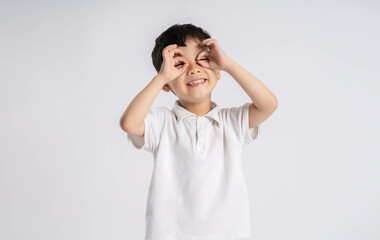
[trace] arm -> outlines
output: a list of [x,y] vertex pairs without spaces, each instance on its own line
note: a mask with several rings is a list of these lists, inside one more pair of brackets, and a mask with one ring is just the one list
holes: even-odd
[[143,136],[144,134],[145,125],[144,120],[158,94],[166,82],[160,75],[156,75],[151,81],[131,102],[127,108],[124,112],[120,120],[120,126],[124,131],[133,135],[139,136]]
[[277,100],[273,93],[269,89],[264,86],[264,84],[243,68],[235,62],[230,59],[224,52],[221,48],[216,40],[217,39],[209,38],[202,41],[199,45],[205,45],[210,46],[211,49],[208,53],[210,59],[210,63],[206,65],[207,64],[201,62],[199,63],[205,67],[217,70],[221,70],[225,71],[233,77],[243,89],[251,99],[252,103],[249,109],[249,128],[257,126],[266,119],[274,112],[277,107]]
[[230,61],[225,70],[228,74],[232,76],[243,89],[251,99],[252,103],[249,109],[249,128],[251,128],[258,125],[268,118],[275,110],[278,104],[277,99],[273,93],[259,80],[247,71],[234,61]]
[[[169,82],[174,80],[186,70],[189,64],[185,58],[179,57],[174,58],[175,54],[183,55],[184,53],[182,50],[178,49],[176,44],[172,44],[165,47],[162,52],[163,60],[160,71],[142,91],[134,98],[125,111],[122,116],[120,120],[120,125],[122,129],[126,132],[136,136],[144,136],[145,126],[145,119],[152,105],[158,94],[164,85]],[[179,62],[185,63],[181,66],[176,68],[176,66]]]

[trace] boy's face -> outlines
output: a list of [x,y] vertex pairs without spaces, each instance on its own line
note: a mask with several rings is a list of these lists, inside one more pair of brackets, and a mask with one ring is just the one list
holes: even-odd
[[[189,64],[188,68],[179,76],[172,81],[167,83],[163,88],[164,91],[169,92],[173,90],[181,102],[192,103],[199,103],[211,100],[211,93],[220,77],[221,77],[220,70],[215,70],[202,67],[196,60],[199,55],[203,59],[209,58],[207,56],[203,57],[208,49],[208,47],[199,45],[200,40],[195,40],[188,38],[185,43],[188,46],[178,46],[178,48],[184,51],[184,55],[177,55],[180,56],[188,60]],[[197,86],[188,86],[187,83],[193,80],[202,78],[201,79],[205,78],[207,80]],[[178,56],[176,55],[174,57]]]

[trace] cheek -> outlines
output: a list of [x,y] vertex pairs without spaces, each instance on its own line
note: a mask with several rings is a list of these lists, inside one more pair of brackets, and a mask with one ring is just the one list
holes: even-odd
[[201,64],[203,67],[208,68],[210,67],[210,63],[207,61],[203,61]]
[[174,80],[173,80],[172,84],[173,82],[173,84],[179,86],[177,85],[181,85],[181,83],[185,82],[185,75],[184,73],[179,76]]
[[172,88],[177,88],[181,87],[183,81],[180,81],[182,80],[178,78],[174,80],[173,81],[171,84]]
[[217,78],[217,74],[216,70],[211,70],[207,69],[207,73],[209,77],[216,78]]

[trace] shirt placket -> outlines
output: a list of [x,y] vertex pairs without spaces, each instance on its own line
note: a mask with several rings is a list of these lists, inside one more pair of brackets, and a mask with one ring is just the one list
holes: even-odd
[[202,116],[198,116],[196,120],[196,152],[203,152],[204,146],[204,139],[203,118]]

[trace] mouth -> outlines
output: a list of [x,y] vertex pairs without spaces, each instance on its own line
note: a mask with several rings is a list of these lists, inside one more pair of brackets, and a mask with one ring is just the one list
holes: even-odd
[[190,82],[186,84],[187,86],[192,87],[196,87],[204,84],[207,80],[208,79],[203,78],[193,81]]

